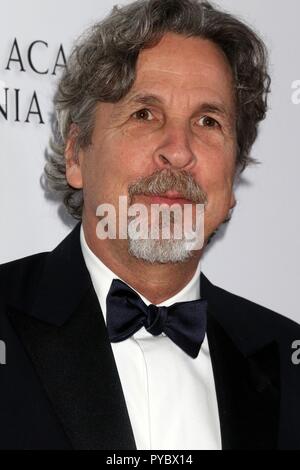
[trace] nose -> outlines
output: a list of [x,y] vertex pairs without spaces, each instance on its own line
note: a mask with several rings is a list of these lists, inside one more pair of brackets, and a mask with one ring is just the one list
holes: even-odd
[[185,123],[173,122],[168,122],[161,131],[158,143],[153,156],[156,167],[163,169],[164,168],[171,168],[185,170],[191,170],[196,162],[196,158],[191,148],[191,139],[189,129]]

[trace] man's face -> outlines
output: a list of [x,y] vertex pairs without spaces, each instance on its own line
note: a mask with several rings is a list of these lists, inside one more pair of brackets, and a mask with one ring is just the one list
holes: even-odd
[[[169,169],[188,172],[206,194],[207,200],[205,211],[205,241],[226,218],[230,208],[234,206],[233,184],[236,160],[235,105],[231,69],[223,53],[212,42],[197,38],[188,38],[168,32],[154,48],[144,50],[139,54],[136,71],[136,79],[129,93],[118,103],[99,103],[96,112],[92,143],[89,147],[80,151],[78,165],[69,161],[67,168],[67,177],[70,185],[84,188],[84,217],[92,217],[96,220],[96,208],[103,203],[112,203],[117,210],[120,195],[128,195],[128,187],[141,178],[145,178],[160,170]],[[145,196],[136,196],[135,202],[145,202]]]

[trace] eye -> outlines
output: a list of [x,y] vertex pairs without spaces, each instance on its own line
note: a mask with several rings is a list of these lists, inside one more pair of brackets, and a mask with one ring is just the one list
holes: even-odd
[[215,119],[211,117],[206,115],[206,116],[201,117],[199,121],[201,126],[206,127],[212,128],[216,127],[220,127],[219,123]]
[[[149,109],[145,108],[135,112],[132,116],[136,118],[134,119],[140,120],[149,121],[153,120],[153,117],[151,112]],[[150,120],[149,118],[150,116]]]

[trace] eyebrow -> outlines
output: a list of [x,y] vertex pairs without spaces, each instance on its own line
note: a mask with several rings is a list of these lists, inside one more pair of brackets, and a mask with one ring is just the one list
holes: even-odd
[[[204,102],[200,104],[196,107],[196,113],[201,112],[207,112],[217,114],[224,117],[230,118],[231,115],[223,104],[219,102],[212,101],[210,102]],[[165,102],[159,96],[151,94],[137,94],[131,96],[125,101],[125,105],[138,104],[149,105],[162,104]]]

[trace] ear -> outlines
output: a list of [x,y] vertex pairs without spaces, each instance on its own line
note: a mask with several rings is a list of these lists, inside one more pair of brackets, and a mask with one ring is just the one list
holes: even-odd
[[76,143],[79,132],[79,128],[76,124],[72,124],[70,128],[65,150],[66,177],[67,180],[70,186],[77,189],[81,189],[83,186],[83,181],[80,160],[80,149],[77,155],[77,147]]

